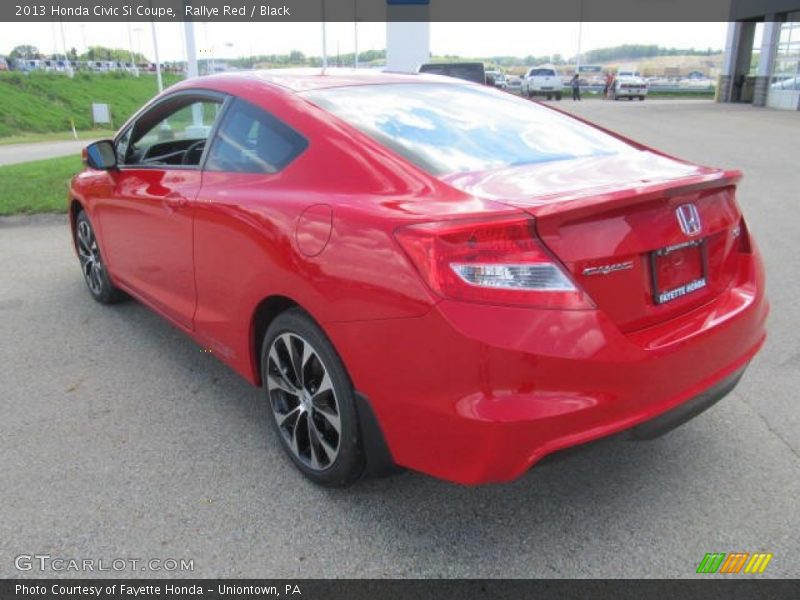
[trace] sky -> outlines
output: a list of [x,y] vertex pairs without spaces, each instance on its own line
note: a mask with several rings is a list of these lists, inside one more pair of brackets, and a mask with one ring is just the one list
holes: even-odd
[[[457,23],[430,23],[431,52],[435,55],[449,54],[466,57],[547,55],[560,54],[566,58],[577,54],[580,28],[581,51],[624,44],[654,44],[670,47],[720,50],[724,48],[727,23],[582,23]],[[308,55],[322,55],[321,23],[195,23],[195,37],[200,55],[219,59],[260,54],[283,54],[296,49]],[[150,23],[5,23],[0,23],[0,54],[6,54],[19,44],[34,44],[44,53],[63,53],[64,40],[68,49],[74,47],[81,53],[88,44],[130,49],[153,59],[153,47]],[[156,23],[160,57],[162,61],[185,59],[183,23]],[[327,23],[327,50],[329,56],[354,51],[354,23]],[[358,23],[358,47],[360,51],[385,48],[386,23]]]

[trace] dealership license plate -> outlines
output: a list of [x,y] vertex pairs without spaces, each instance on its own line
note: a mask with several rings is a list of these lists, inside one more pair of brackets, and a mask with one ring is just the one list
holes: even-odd
[[650,262],[654,303],[659,305],[676,300],[706,287],[708,283],[707,278],[708,272],[706,246],[703,240],[695,240],[658,249],[650,253]]

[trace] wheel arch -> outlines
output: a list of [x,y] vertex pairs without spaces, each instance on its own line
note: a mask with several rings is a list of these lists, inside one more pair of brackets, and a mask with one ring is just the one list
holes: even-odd
[[70,227],[74,243],[75,240],[77,219],[79,214],[85,210],[83,205],[77,198],[73,197],[69,200],[68,215]]
[[261,349],[266,332],[273,320],[281,313],[293,308],[299,308],[311,316],[300,304],[287,296],[273,295],[265,298],[256,306],[251,319],[249,344],[251,357],[252,379],[259,386],[263,385],[261,374]]
[[[366,473],[372,477],[382,477],[401,471],[394,461],[393,456],[386,442],[382,428],[372,408],[370,400],[353,385],[358,425],[362,435],[362,442],[366,460]],[[265,297],[256,307],[251,322],[251,335],[250,344],[253,379],[257,386],[263,387],[261,372],[261,352],[265,334],[276,317],[287,310],[298,309],[307,315],[320,329],[328,339],[334,349],[338,353],[335,345],[319,323],[309,311],[290,297],[279,295]],[[353,383],[346,365],[342,362],[346,376]]]

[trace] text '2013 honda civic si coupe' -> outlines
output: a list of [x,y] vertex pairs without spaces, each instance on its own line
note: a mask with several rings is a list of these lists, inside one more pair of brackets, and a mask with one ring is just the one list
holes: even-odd
[[623,431],[633,438],[652,438],[695,415],[730,391],[764,341],[767,312],[762,264],[735,197],[739,173],[690,164],[541,105],[479,85],[434,76],[336,71],[274,71],[212,76],[184,81],[166,91],[133,116],[113,140],[95,143],[85,150],[86,169],[72,180],[69,201],[75,246],[90,294],[104,304],[130,294],[169,320],[264,392],[280,442],[299,470],[318,484],[341,485],[400,466],[469,485],[517,478],[547,454]]

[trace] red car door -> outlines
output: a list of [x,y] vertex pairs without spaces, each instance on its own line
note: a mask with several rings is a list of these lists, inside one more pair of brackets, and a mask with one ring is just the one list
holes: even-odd
[[204,146],[222,106],[221,98],[182,93],[173,98],[169,97],[145,113],[117,141],[119,169],[108,172],[114,183],[109,186],[110,193],[95,204],[95,217],[101,226],[104,252],[111,271],[117,281],[183,327],[191,329],[196,302],[193,256],[193,226],[194,204],[201,185],[200,163]]
[[148,169],[125,169],[111,175],[115,181],[112,196],[99,213],[102,225],[108,263],[117,279],[184,327],[191,328],[196,298],[193,270],[192,225],[194,202],[200,187],[201,175],[197,170]]

